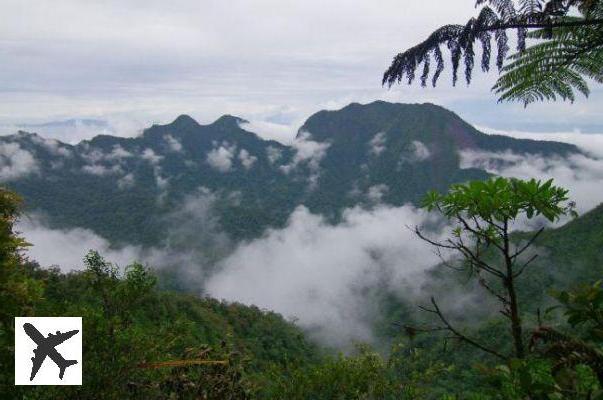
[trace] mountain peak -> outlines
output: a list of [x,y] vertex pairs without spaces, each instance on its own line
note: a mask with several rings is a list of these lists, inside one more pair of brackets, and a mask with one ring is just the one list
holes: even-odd
[[[353,138],[366,140],[379,132],[392,130],[398,134],[421,127],[432,130],[443,131],[443,126],[463,122],[460,118],[450,111],[442,107],[430,103],[418,104],[393,103],[379,100],[367,104],[351,103],[338,110],[320,111],[310,117],[301,128],[299,132],[310,131],[315,139],[320,141],[341,139],[347,141]],[[334,129],[344,126],[346,129]]]
[[227,114],[226,114],[217,119],[212,125],[215,125],[229,127],[238,127],[242,123],[247,123],[248,121],[239,117],[234,116]]
[[169,125],[182,127],[199,126],[198,122],[194,119],[188,115],[184,114],[177,116],[177,118]]

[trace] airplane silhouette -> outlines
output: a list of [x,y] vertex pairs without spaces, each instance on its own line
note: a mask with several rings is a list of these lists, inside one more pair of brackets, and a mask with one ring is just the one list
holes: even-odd
[[74,330],[63,333],[57,331],[55,335],[49,333],[46,339],[31,323],[25,323],[23,327],[27,335],[38,345],[36,349],[33,350],[35,356],[31,358],[32,362],[32,369],[30,379],[31,382],[39,370],[47,355],[60,369],[59,377],[62,381],[66,367],[77,364],[77,360],[67,360],[54,348],[79,332],[79,330]]

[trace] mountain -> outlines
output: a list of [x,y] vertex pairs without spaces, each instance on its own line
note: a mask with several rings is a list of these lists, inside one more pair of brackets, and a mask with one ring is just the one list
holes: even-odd
[[85,138],[91,138],[100,134],[113,134],[117,133],[117,128],[111,125],[108,121],[96,119],[69,119],[65,120],[60,120],[41,123],[16,124],[0,124],[0,135],[12,134],[20,130],[31,132],[36,132],[42,136],[49,135],[56,139],[64,142],[73,144]]
[[257,237],[268,227],[283,226],[294,209],[301,204],[335,222],[344,208],[359,205],[368,207],[380,202],[395,205],[418,202],[427,190],[444,190],[454,182],[485,178],[489,175],[483,170],[462,167],[460,152],[467,150],[565,156],[581,151],[574,146],[562,143],[515,139],[481,133],[450,111],[432,104],[394,104],[380,101],[364,105],[354,103],[336,111],[320,111],[309,118],[300,129],[295,142],[289,145],[262,139],[257,135],[242,128],[243,119],[226,115],[208,125],[201,125],[185,114],[166,125],[153,125],[137,137],[127,138],[102,135],[71,145],[24,132],[0,138],[0,181],[25,197],[28,209],[44,213],[51,227],[62,228],[78,226],[90,229],[114,242],[154,245],[164,241],[169,227],[166,219],[182,210],[187,198],[205,196],[211,199],[211,207],[220,227],[236,240]]

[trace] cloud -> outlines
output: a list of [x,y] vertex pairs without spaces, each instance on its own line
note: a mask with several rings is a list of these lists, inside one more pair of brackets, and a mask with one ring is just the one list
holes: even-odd
[[118,144],[114,145],[110,153],[106,153],[101,149],[92,147],[89,143],[85,142],[82,147],[85,152],[82,152],[81,155],[88,163],[107,162],[118,162],[125,158],[133,157],[133,154],[122,147]]
[[413,141],[411,144],[411,149],[413,153],[414,159],[418,161],[423,161],[429,158],[431,154],[429,150],[426,145],[419,141]]
[[208,154],[206,159],[208,164],[213,168],[221,172],[229,172],[232,166],[232,161],[235,155],[236,149],[236,145],[231,145],[227,142],[222,142],[222,144],[217,147],[217,143],[214,143],[214,148]]
[[181,143],[179,140],[168,134],[169,135],[164,136],[164,138],[170,149],[174,152],[181,152],[183,148]]
[[271,164],[273,164],[277,162],[277,161],[281,159],[283,154],[281,149],[272,146],[268,146],[266,149],[268,159]]
[[583,212],[588,211],[603,202],[603,158],[592,158],[579,154],[570,155],[566,158],[537,155],[521,155],[510,152],[497,153],[478,151],[461,151],[461,168],[471,167],[480,168],[497,175],[527,179],[533,178],[545,180],[553,178],[556,184],[569,190],[569,197],[576,202],[578,211]]
[[132,157],[134,155],[119,145],[114,145],[110,153],[106,153],[101,149],[91,147],[86,141],[81,147],[86,151],[81,153],[81,157],[87,164],[82,167],[82,171],[89,174],[100,176],[104,176],[112,174],[120,174],[124,173],[121,163],[122,159]]
[[108,240],[99,236],[90,230],[81,228],[65,229],[50,229],[42,216],[33,214],[26,218],[22,218],[17,225],[17,230],[21,232],[28,242],[33,245],[27,249],[27,256],[36,261],[43,267],[58,266],[63,271],[81,270],[83,266],[82,260],[86,252],[91,249],[97,250],[109,260],[122,266],[122,267],[136,260],[141,260],[141,247],[127,245],[115,250]]
[[295,153],[290,163],[279,167],[283,173],[288,174],[300,165],[306,165],[310,172],[308,179],[311,188],[315,187],[320,174],[320,162],[326,155],[331,143],[313,141],[310,133],[306,132],[302,132],[294,141],[291,146]]
[[119,179],[117,183],[118,183],[118,187],[121,189],[127,189],[131,187],[135,184],[135,178],[133,174],[134,173],[128,173]]
[[93,164],[91,165],[86,165],[82,167],[82,171],[89,174],[100,176],[104,176],[112,174],[120,174],[124,172],[120,165],[114,165],[110,167],[100,164]]
[[161,169],[160,167],[156,167],[155,169],[154,167],[154,174],[157,187],[161,190],[166,190],[169,183],[169,178],[162,177],[161,174]]
[[78,227],[59,229],[52,228],[47,217],[38,213],[29,213],[18,222],[16,228],[32,246],[27,249],[26,255],[37,262],[43,267],[57,266],[64,272],[83,269],[82,259],[88,250],[96,250],[108,260],[118,264],[122,267],[137,261],[168,273],[177,280],[180,287],[192,291],[200,292],[205,278],[216,261],[232,251],[232,241],[222,230],[214,209],[216,202],[227,203],[236,202],[236,193],[216,193],[204,188],[200,188],[183,200],[173,212],[163,217],[162,223],[168,228],[165,237],[160,244],[154,247],[146,247],[124,243],[113,243],[89,229]]
[[227,234],[222,231],[218,216],[214,212],[215,203],[226,204],[236,202],[240,192],[214,192],[207,188],[201,187],[192,193],[186,196],[182,202],[164,220],[169,229],[164,246],[170,248],[205,248],[223,252],[231,246],[231,241]]
[[30,174],[37,173],[39,167],[37,162],[32,154],[23,148],[18,143],[14,143],[0,143],[0,181],[8,181],[24,177]]
[[296,318],[299,325],[317,338],[330,345],[345,346],[354,340],[373,341],[372,324],[378,313],[366,292],[378,288],[399,292],[402,287],[418,287],[424,278],[423,271],[437,262],[437,258],[426,244],[418,239],[403,224],[421,224],[428,218],[424,213],[409,206],[394,208],[381,206],[371,211],[355,208],[346,210],[341,224],[332,225],[300,205],[291,216],[285,229],[271,229],[261,238],[239,245],[234,252],[219,264],[219,272],[210,278],[206,286],[207,292],[214,297],[251,304],[277,311],[287,317]]
[[141,157],[146,160],[153,165],[155,165],[159,163],[163,158],[163,156],[159,155],[156,154],[153,149],[147,148],[146,147],[143,152]]
[[285,145],[290,145],[295,139],[298,130],[293,127],[294,126],[275,123],[267,121],[257,120],[241,122],[239,126],[243,129],[254,133],[265,140],[273,140]]
[[125,149],[119,145],[114,145],[112,151],[108,154],[104,156],[104,159],[109,160],[120,160],[124,158],[128,158],[133,157],[133,154]]
[[239,153],[239,159],[244,167],[245,167],[245,169],[249,170],[257,160],[257,157],[251,155],[247,150],[243,149],[241,149]]
[[[430,157],[431,153],[428,148],[424,143],[415,140],[410,143],[406,154],[403,155],[401,159],[401,163],[406,162],[417,162],[424,161]],[[400,165],[397,166],[400,167]]]
[[376,156],[380,155],[385,149],[385,144],[387,139],[386,134],[385,132],[379,132],[370,140],[369,145],[370,146],[369,150],[370,154],[372,154]]
[[67,157],[71,157],[72,153],[70,149],[58,141],[54,139],[47,139],[40,136],[36,134],[30,134],[32,135],[27,135],[33,142],[43,147],[53,155],[56,156]]
[[101,161],[105,158],[105,154],[99,149],[93,148],[89,143],[85,142],[82,146],[82,147],[85,152],[81,152],[81,156],[86,162],[91,163],[97,163],[95,162]]
[[603,158],[603,134],[599,133],[584,133],[577,130],[569,132],[532,132],[512,130],[499,130],[487,127],[479,127],[480,130],[488,134],[495,134],[509,136],[521,139],[526,139],[550,141],[557,141],[574,144],[579,147],[583,151],[592,156],[598,158]]
[[133,113],[125,115],[104,115],[103,119],[81,118],[72,118],[65,120],[54,120],[48,121],[50,117],[36,118],[34,121],[41,119],[46,122],[31,122],[24,123],[0,124],[0,135],[10,135],[20,131],[34,132],[46,138],[45,140],[55,140],[73,145],[77,144],[84,140],[89,140],[98,135],[108,135],[124,137],[131,137],[136,136],[151,122],[145,119],[147,118],[139,119]]
[[376,203],[380,203],[384,195],[386,195],[389,190],[388,186],[384,184],[380,184],[376,185],[370,186],[368,191],[367,196],[369,200]]

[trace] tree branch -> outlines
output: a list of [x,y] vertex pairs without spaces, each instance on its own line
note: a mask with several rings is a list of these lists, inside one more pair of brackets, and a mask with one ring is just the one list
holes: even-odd
[[430,312],[435,313],[442,322],[447,330],[454,334],[456,339],[463,341],[473,346],[478,348],[483,351],[502,359],[505,360],[509,359],[502,354],[483,345],[470,338],[463,334],[453,327],[450,323],[445,317],[441,311],[434,298],[431,296],[431,302],[434,308],[432,310],[424,308],[423,309]]
[[513,274],[513,278],[517,278],[518,277],[523,273],[527,266],[535,260],[538,256],[538,254],[534,254],[529,260],[527,260],[517,272]]
[[516,258],[523,253],[526,249],[530,247],[540,235],[544,230],[544,227],[542,227],[533,235],[523,247],[515,252],[511,257],[511,259],[515,259]]

